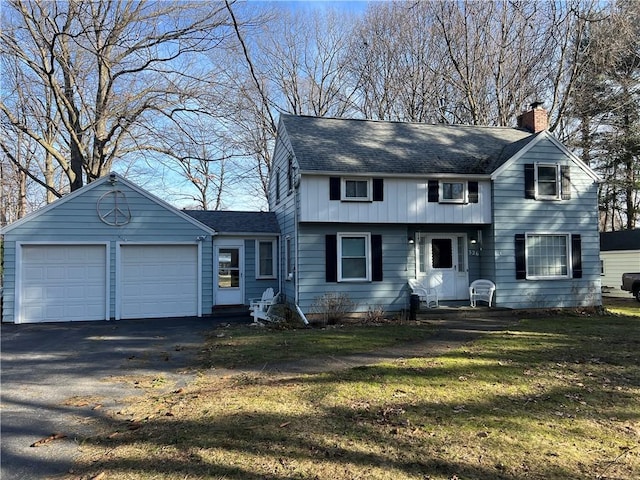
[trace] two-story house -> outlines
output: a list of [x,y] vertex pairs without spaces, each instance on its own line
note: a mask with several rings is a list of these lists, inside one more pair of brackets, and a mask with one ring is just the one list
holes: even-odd
[[547,112],[535,105],[519,118],[519,128],[440,125],[282,115],[279,122],[270,189],[270,210],[276,214],[281,231],[282,291],[286,300],[308,313],[317,298],[328,293],[346,293],[362,312],[376,305],[391,311],[405,309],[409,301],[408,279],[417,278],[438,288],[440,301],[468,300],[470,282],[483,277],[496,283],[495,306],[517,308],[596,306],[601,305],[597,195],[598,176],[547,131]]
[[599,306],[601,284],[597,219],[597,176],[546,130],[546,112],[536,107],[523,115],[519,128],[452,126],[304,117],[281,115],[270,184],[270,212],[204,212],[179,210],[113,172],[0,230],[4,240],[2,321],[18,323],[201,316],[232,306],[241,308],[268,288],[280,291],[284,300],[309,314],[316,299],[328,293],[346,293],[361,312],[381,305],[388,313],[409,307],[408,279],[419,279],[438,289],[440,301],[469,299],[469,284],[480,277],[496,283],[495,306],[511,308]]

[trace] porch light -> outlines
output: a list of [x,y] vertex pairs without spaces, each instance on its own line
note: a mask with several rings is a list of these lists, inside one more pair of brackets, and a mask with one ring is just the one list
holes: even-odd
[[414,244],[414,238],[412,237],[408,237],[408,244]]

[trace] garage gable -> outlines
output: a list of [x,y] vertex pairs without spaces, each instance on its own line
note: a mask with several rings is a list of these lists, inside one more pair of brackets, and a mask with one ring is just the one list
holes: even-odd
[[138,232],[142,229],[163,231],[163,224],[169,228],[191,234],[207,235],[216,235],[214,230],[115,173],[111,173],[81,188],[3,228],[0,233],[7,235],[13,233],[20,236],[37,229],[42,234],[59,235],[61,226],[71,230],[66,236],[73,234],[75,228],[78,234],[86,233],[89,226],[92,230],[92,235],[105,235]]

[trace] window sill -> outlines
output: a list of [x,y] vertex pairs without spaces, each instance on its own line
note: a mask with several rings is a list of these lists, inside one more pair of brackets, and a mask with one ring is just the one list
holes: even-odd
[[552,281],[553,280],[569,280],[573,278],[569,276],[551,276],[547,277],[537,276],[527,276],[524,280],[541,281],[548,280]]

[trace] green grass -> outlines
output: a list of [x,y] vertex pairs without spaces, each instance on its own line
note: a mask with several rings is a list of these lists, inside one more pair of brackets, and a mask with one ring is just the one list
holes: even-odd
[[261,365],[266,363],[287,361],[318,356],[336,356],[367,352],[399,344],[419,341],[432,335],[434,331],[428,323],[415,322],[405,323],[387,323],[376,325],[341,325],[318,329],[276,330],[265,328],[248,328],[244,325],[229,326],[218,329],[209,335],[206,347],[201,356],[202,366],[206,368],[217,367],[231,368]]
[[[409,358],[392,362],[315,375],[282,376],[266,374],[219,375],[206,368],[189,387],[160,394],[150,387],[143,402],[137,401],[116,415],[104,419],[101,435],[82,442],[83,455],[72,478],[91,478],[102,473],[109,479],[357,479],[640,479],[640,317],[569,315],[526,319],[508,331],[496,333],[436,358]],[[429,335],[424,325],[405,325],[400,338],[395,325],[377,327],[276,332],[262,331],[221,330],[214,334],[204,360],[212,365],[223,365],[227,358],[238,364],[268,354],[270,361],[295,359],[306,348],[313,355],[348,352]]]

